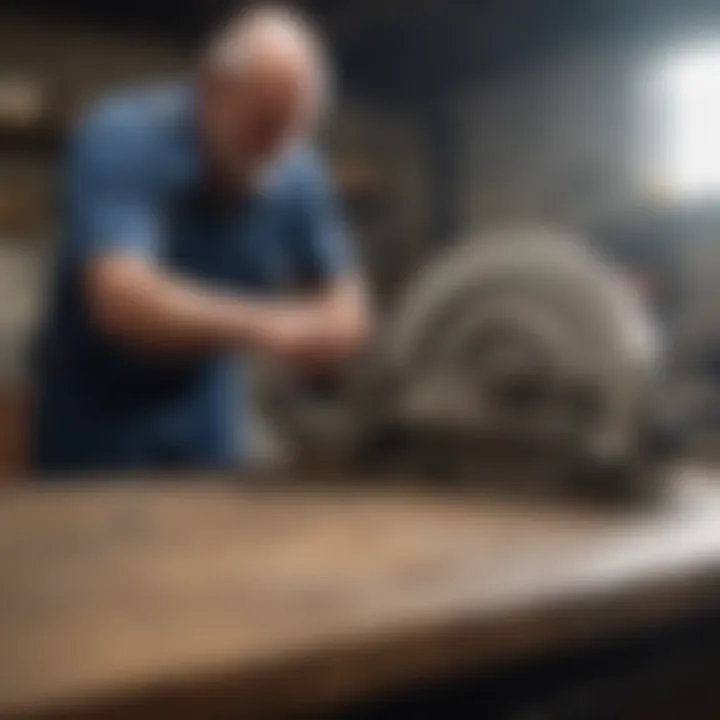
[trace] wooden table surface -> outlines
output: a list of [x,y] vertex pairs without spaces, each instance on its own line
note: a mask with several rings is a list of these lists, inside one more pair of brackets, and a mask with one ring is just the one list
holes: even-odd
[[64,712],[63,717],[222,717],[234,711],[245,717],[318,709],[405,685],[529,656],[692,613],[720,600],[720,479],[688,470],[678,479],[668,500],[652,511],[629,513],[514,504],[468,494],[456,495],[397,489],[301,488],[265,489],[220,482],[11,489],[0,496],[0,718]]

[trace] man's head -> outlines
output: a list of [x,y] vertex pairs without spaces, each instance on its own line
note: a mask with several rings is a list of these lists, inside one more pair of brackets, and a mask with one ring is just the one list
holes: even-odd
[[199,87],[201,132],[211,165],[226,181],[236,184],[253,184],[286,149],[312,132],[327,98],[328,86],[328,67],[322,43],[310,24],[291,10],[280,7],[261,6],[241,14],[220,32],[211,45],[204,60]]

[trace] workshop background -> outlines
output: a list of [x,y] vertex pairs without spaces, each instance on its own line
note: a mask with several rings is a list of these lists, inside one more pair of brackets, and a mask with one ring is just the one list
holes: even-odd
[[[207,36],[239,3],[231,0],[0,0],[0,709],[21,708],[15,717],[58,717],[138,718],[277,717],[316,708],[332,717],[665,718],[716,718],[720,637],[720,500],[715,472],[704,462],[677,464],[649,443],[656,407],[645,407],[648,385],[677,425],[691,425],[691,452],[720,459],[720,4],[713,0],[312,0],[301,3],[327,33],[337,65],[340,97],[322,140],[383,320],[420,297],[420,322],[389,323],[410,363],[367,362],[355,413],[296,413],[281,403],[285,423],[351,450],[347,467],[324,474],[322,463],[268,476],[249,467],[220,478],[205,472],[94,483],[47,488],[27,483],[34,334],[43,309],[59,219],[54,200],[67,128],[89,103],[114,89],[186,73]],[[520,337],[546,334],[561,360],[546,375],[542,352],[526,405],[524,373],[498,373],[492,350],[515,290],[520,300]],[[481,408],[476,417],[450,406],[449,440],[438,432],[446,405],[425,425],[423,390],[436,388],[427,357],[439,358],[440,380],[460,378],[458,398]],[[281,429],[255,408],[250,425],[253,460],[272,465],[287,458]],[[663,352],[637,350],[650,323],[626,297],[622,278],[641,290],[665,335]],[[565,370],[568,345],[598,374],[568,373],[555,411],[555,367]],[[445,281],[423,284],[422,267],[444,270],[441,252],[469,237],[470,252],[454,254]],[[585,238],[621,272],[607,274],[577,240]],[[414,443],[373,443],[376,434],[397,441],[397,418],[407,422]],[[477,362],[475,331],[489,335],[489,363]],[[361,428],[356,448],[342,437],[348,418]],[[521,422],[493,412],[494,391]],[[508,427],[521,443],[491,445]],[[489,256],[500,283],[481,267]],[[256,367],[256,389],[269,379]]]
[[[703,373],[711,393],[720,317],[717,276],[720,272],[719,214],[712,191],[720,191],[720,147],[710,131],[701,150],[680,169],[671,164],[681,146],[679,97],[706,103],[684,113],[707,120],[692,127],[695,139],[720,119],[720,41],[713,65],[704,58],[705,84],[694,93],[677,80],[699,45],[712,47],[715,27],[720,37],[720,7],[708,0],[482,0],[459,2],[436,0],[317,0],[303,3],[329,34],[338,65],[341,94],[338,111],[325,133],[335,175],[356,233],[358,246],[382,304],[439,247],[507,221],[550,223],[586,234],[621,263],[651,280],[659,312],[671,340],[675,365],[693,373]],[[0,5],[0,438],[0,477],[10,479],[22,476],[26,460],[27,412],[32,392],[27,373],[34,323],[42,304],[46,267],[57,234],[52,192],[65,128],[87,103],[110,88],[172,76],[188,68],[207,31],[237,3],[221,0],[95,2],[78,0],[4,0]]]

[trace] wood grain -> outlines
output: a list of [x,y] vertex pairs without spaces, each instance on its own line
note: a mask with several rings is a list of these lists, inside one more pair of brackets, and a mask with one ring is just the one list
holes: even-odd
[[693,613],[720,600],[720,483],[701,473],[684,472],[664,506],[640,515],[494,502],[471,493],[452,495],[387,488],[263,488],[221,481],[87,485],[9,489],[0,500],[0,717],[232,717],[258,717],[326,708],[389,689],[512,660]]

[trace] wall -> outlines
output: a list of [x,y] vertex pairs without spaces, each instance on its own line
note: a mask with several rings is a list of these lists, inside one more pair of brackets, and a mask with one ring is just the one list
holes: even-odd
[[[23,81],[36,86],[45,105],[49,123],[58,123],[60,116],[73,115],[102,89],[131,82],[140,82],[178,72],[187,62],[187,52],[166,42],[150,41],[110,35],[72,27],[44,25],[5,19],[0,23],[0,81]],[[51,229],[50,198],[52,188],[54,156],[25,144],[19,149],[13,148],[11,143],[6,143],[0,156],[0,186],[6,197],[11,188],[15,206],[26,205],[25,219],[14,217],[10,226],[0,227],[0,232],[18,234],[35,241],[46,238]]]
[[459,192],[455,209],[461,227],[471,228],[493,220],[520,217],[545,217],[581,222],[628,207],[637,200],[637,169],[635,162],[638,129],[643,109],[633,85],[641,81],[642,55],[636,50],[620,47],[578,50],[503,74],[481,88],[470,90],[457,99],[455,111],[461,148]]
[[163,39],[137,37],[86,28],[60,25],[45,25],[35,22],[4,19],[0,27],[0,66],[3,72],[36,77],[67,99],[70,104],[76,105],[109,86],[151,79],[173,73],[186,66],[189,56],[187,49]]

